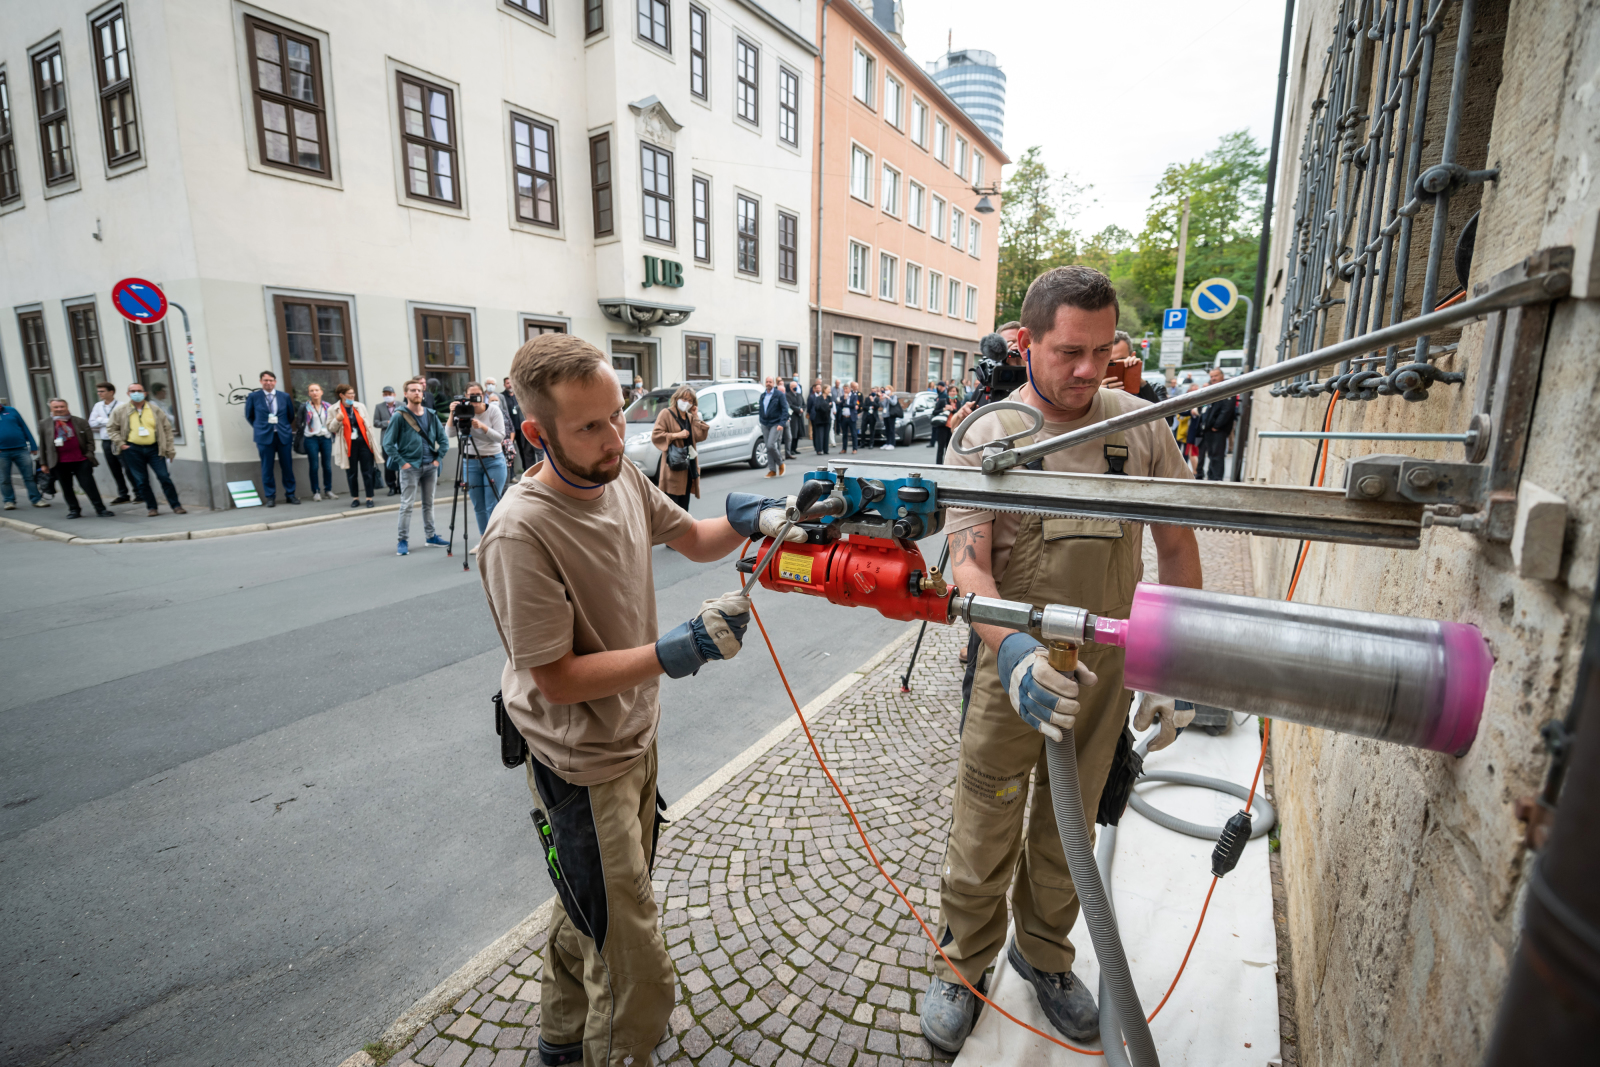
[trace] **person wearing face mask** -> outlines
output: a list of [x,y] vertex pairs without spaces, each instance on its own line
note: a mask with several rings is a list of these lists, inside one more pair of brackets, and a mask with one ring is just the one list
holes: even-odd
[[332,458],[334,465],[346,471],[347,484],[352,499],[351,508],[361,507],[359,496],[360,479],[364,480],[366,492],[366,507],[372,508],[375,477],[374,465],[377,457],[376,439],[368,425],[365,407],[355,399],[354,387],[341,383],[335,387],[336,401],[326,423],[332,439]]
[[134,495],[145,502],[148,516],[155,517],[159,514],[155,493],[150,484],[150,474],[154,471],[173,513],[186,513],[168,471],[167,462],[176,457],[172,422],[160,407],[148,401],[143,384],[135,383],[128,387],[129,402],[114,411],[108,428],[113,446],[133,483]]
[[93,433],[86,420],[70,413],[66,400],[56,398],[49,401],[51,414],[39,422],[38,430],[43,464],[52,473],[68,507],[67,519],[81,518],[81,511],[72,484],[75,477],[100,517],[110,517],[114,514],[105,507],[92,473],[94,467],[98,465],[93,444]]
[[306,455],[314,501],[320,501],[325,493],[330,500],[338,496],[332,489],[332,467],[333,439],[328,424],[335,408],[323,399],[323,390],[319,383],[310,383],[307,387],[307,402],[299,407],[295,420],[296,450]]
[[[373,409],[371,424],[381,442],[400,404],[396,396],[394,388],[387,385],[383,387],[381,399]],[[389,496],[400,495],[398,473],[389,469],[380,451],[377,461],[383,465],[383,475]]]
[[[652,444],[664,454],[659,466],[658,483],[663,492],[681,508],[687,512],[690,495],[700,497],[700,483],[696,444],[708,436],[709,425],[700,418],[696,393],[687,385],[679,388],[658,415],[651,434]],[[687,467],[674,471],[669,462],[669,450],[676,444],[687,451]]]

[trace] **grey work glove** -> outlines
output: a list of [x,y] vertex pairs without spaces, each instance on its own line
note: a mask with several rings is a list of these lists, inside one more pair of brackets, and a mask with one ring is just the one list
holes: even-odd
[[1046,648],[1028,634],[1014,633],[1003,640],[996,659],[999,672],[1014,707],[1027,724],[1057,743],[1064,739],[1064,731],[1073,729],[1080,706],[1077,698],[1081,686],[1093,686],[1099,679],[1081,663],[1071,674],[1063,674],[1049,665]]
[[1182,710],[1176,709],[1174,699],[1145,694],[1133,721],[1134,729],[1141,733],[1150,728],[1153,722],[1159,720],[1159,730],[1148,746],[1148,751],[1157,751],[1170,745],[1177,738],[1176,729],[1190,725],[1196,715],[1193,707]]
[[[784,525],[786,508],[795,504],[796,499],[793,495],[786,498],[764,498],[754,494],[730,493],[726,499],[726,515],[733,529],[743,537],[755,539],[758,535],[776,537]],[[785,541],[802,542],[807,539],[805,532],[793,527],[785,537]]]
[[655,647],[659,663],[668,677],[679,678],[694,674],[708,661],[732,659],[742,646],[742,639],[750,620],[750,600],[739,592],[731,592],[705,601],[699,614],[661,637]]

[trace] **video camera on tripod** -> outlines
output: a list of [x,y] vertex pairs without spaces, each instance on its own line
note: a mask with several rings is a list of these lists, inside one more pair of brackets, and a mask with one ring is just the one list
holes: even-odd
[[469,436],[473,428],[473,421],[478,413],[478,405],[486,405],[483,395],[472,396],[463,394],[451,397],[450,420],[460,437]]
[[1011,359],[1021,360],[1022,354],[1014,343],[1008,344],[1000,333],[991,333],[981,339],[979,356],[973,368],[980,385],[976,400],[979,405],[1005,399],[1028,380],[1027,368],[1019,363],[1010,363]]

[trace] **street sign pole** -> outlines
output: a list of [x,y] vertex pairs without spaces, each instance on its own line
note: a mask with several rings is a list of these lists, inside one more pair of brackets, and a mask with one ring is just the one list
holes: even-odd
[[183,319],[196,420],[202,457],[203,475],[206,484],[209,508],[216,511],[214,485],[211,476],[196,363],[195,351],[189,317],[186,310],[181,304],[169,300],[170,305],[181,313]]
[[1182,210],[1173,295],[1171,307],[1176,308],[1182,307],[1182,297],[1186,255],[1186,250],[1190,216],[1190,198],[1185,196],[1182,202]]

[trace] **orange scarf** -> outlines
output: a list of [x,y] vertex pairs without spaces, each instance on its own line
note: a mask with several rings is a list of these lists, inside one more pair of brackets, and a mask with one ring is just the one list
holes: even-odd
[[[372,448],[370,438],[359,410],[353,403],[346,413],[340,403],[341,415],[353,416],[361,438],[368,448],[376,455],[376,450]],[[342,420],[347,457],[350,453],[352,426],[352,419],[345,416]]]

